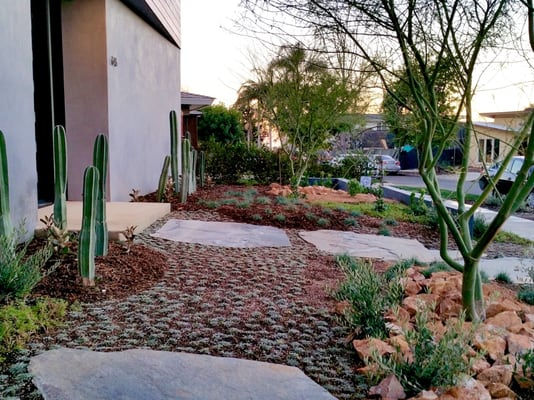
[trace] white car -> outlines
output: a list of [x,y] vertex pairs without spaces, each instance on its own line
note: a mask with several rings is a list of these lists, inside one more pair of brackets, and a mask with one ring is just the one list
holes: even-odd
[[397,174],[401,169],[399,161],[388,155],[374,155],[374,163],[376,167],[378,174]]

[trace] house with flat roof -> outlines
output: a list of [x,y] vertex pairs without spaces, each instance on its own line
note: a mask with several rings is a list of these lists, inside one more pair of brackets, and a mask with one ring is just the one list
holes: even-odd
[[532,108],[527,108],[523,110],[496,112],[492,112],[480,113],[481,116],[492,120],[488,121],[479,121],[474,123],[476,141],[471,146],[469,157],[469,164],[472,166],[481,166],[483,162],[490,164],[505,157],[508,152],[513,151],[511,144],[521,131],[528,117],[533,110]]
[[155,190],[164,157],[170,153],[169,110],[180,110],[180,0],[3,0],[0,16],[0,87],[0,129],[5,133],[8,155],[11,213],[15,226],[23,221],[28,232],[36,225],[38,204],[53,201],[52,132],[55,125],[64,125],[67,133],[68,155],[68,200],[80,200],[82,192],[83,170],[92,163],[93,140],[100,133],[107,135],[109,142],[108,201],[127,201],[133,187],[144,193]]

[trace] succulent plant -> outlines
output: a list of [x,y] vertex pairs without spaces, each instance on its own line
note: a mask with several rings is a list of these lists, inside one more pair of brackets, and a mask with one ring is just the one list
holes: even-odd
[[103,256],[107,255],[108,249],[108,231],[106,219],[106,182],[108,162],[108,146],[107,137],[103,134],[99,134],[95,140],[93,156],[93,165],[98,169],[99,177],[97,188],[96,215],[96,223],[95,230],[96,234],[95,253],[96,256]]
[[178,154],[178,137],[177,118],[176,111],[172,110],[169,115],[170,123],[170,134],[171,156],[171,174],[174,184],[174,191],[177,195],[180,191],[179,180],[179,172],[178,165],[179,161]]
[[94,286],[95,268],[96,221],[96,212],[97,194],[99,182],[99,173],[97,168],[93,166],[85,168],[83,184],[83,191],[82,222],[79,239],[78,260],[79,266],[79,270],[84,286]]
[[67,181],[67,151],[66,136],[64,127],[58,124],[53,131],[53,148],[54,170],[54,186],[55,190],[54,201],[54,209],[53,214],[55,223],[60,230],[65,230],[67,226],[66,195]]
[[166,191],[166,186],[168,181],[167,176],[168,178],[168,172],[171,160],[171,157],[167,155],[168,156],[165,156],[160,176],[158,185],[158,189],[156,199],[158,202],[162,202],[164,200]]
[[8,167],[6,146],[4,134],[0,130],[0,235],[10,236],[12,234],[13,230],[10,213],[9,196],[9,188]]

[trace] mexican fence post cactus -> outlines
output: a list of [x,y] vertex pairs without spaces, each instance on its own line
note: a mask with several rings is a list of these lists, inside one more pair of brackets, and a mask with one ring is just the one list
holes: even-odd
[[104,134],[100,134],[96,138],[94,146],[93,159],[93,165],[98,169],[99,175],[99,183],[97,187],[96,216],[96,239],[95,256],[103,256],[107,255],[108,249],[108,231],[106,219],[106,181],[108,161],[108,145],[107,138]]
[[10,213],[9,196],[9,189],[8,166],[6,146],[4,134],[0,130],[0,235],[10,236],[12,234],[13,230]]
[[54,170],[54,181],[55,189],[53,215],[54,213],[54,222],[58,228],[64,231],[67,227],[66,195],[67,181],[67,150],[65,130],[63,126],[57,125],[53,131],[53,148]]
[[182,142],[182,171],[181,194],[181,202],[186,203],[189,192],[189,187],[188,189],[190,177],[189,175],[190,173],[190,169],[191,159],[190,161],[191,153],[190,139],[185,138]]
[[169,117],[170,119],[170,132],[171,154],[171,176],[173,180],[174,184],[174,192],[177,194],[180,190],[179,178],[178,169],[178,161],[179,163],[178,154],[178,135],[177,120],[176,111],[172,110]]
[[189,192],[190,194],[196,192],[196,173],[197,161],[198,153],[196,149],[192,148],[191,147],[190,166],[190,181]]
[[167,182],[168,172],[171,159],[171,157],[167,155],[164,159],[163,165],[159,180],[157,194],[157,202],[162,202],[164,199]]
[[79,270],[84,286],[94,286],[95,268],[96,216],[96,211],[97,193],[99,182],[99,174],[98,169],[94,166],[90,166],[85,169],[83,184],[83,190],[82,223],[79,238],[78,261]]
[[200,151],[199,154],[199,181],[200,187],[204,187],[205,183],[205,155],[204,151]]

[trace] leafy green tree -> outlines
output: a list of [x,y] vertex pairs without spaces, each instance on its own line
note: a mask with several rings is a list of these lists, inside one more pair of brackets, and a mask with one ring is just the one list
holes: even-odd
[[[411,94],[409,81],[406,69],[394,72],[394,75],[386,87],[386,91],[382,103],[382,110],[386,124],[395,134],[395,142],[399,145],[409,144],[418,147],[421,142],[419,133],[424,129],[421,125],[425,122],[417,117],[417,112],[414,112],[417,108],[415,101]],[[451,128],[450,124],[445,123],[450,115],[454,113],[454,105],[458,100],[457,93],[459,90],[454,78],[454,74],[449,71],[446,64],[437,72],[436,89],[438,113],[441,117],[444,123],[441,127],[443,128],[442,134],[447,135]],[[450,118],[451,123],[454,124],[454,118]],[[451,141],[456,138],[450,136]]]
[[272,127],[276,129],[281,139],[282,149],[290,158],[291,171],[294,183],[300,182],[314,154],[319,150],[327,146],[327,139],[337,127],[339,118],[345,114],[355,102],[356,97],[353,89],[337,75],[328,70],[326,63],[318,56],[309,54],[300,46],[285,46],[280,48],[277,56],[263,69],[258,69],[258,81],[248,84],[259,108],[261,117]]
[[223,105],[216,105],[203,108],[201,117],[198,124],[198,136],[201,141],[214,140],[218,142],[229,143],[235,143],[242,142],[244,139],[243,128],[240,121],[241,117],[239,111],[232,109],[228,109]]
[[[502,44],[509,25],[522,26],[528,9],[529,19],[529,35],[533,44],[534,38],[532,1],[508,0],[358,0],[244,0],[243,4],[254,13],[255,32],[262,31],[279,33],[290,32],[294,36],[300,25],[299,37],[304,41],[305,34],[311,35],[310,44],[327,34],[342,34],[352,41],[354,50],[376,73],[384,89],[390,94],[395,95],[393,84],[400,70],[404,70],[406,86],[412,116],[417,123],[415,133],[419,141],[419,170],[438,214],[441,243],[440,254],[445,262],[463,274],[462,296],[463,306],[469,318],[479,320],[484,318],[484,305],[479,266],[480,258],[506,220],[519,206],[534,187],[534,173],[528,178],[528,170],[534,163],[533,116],[526,122],[524,130],[517,135],[511,148],[518,148],[520,143],[528,141],[524,163],[510,192],[499,211],[482,237],[477,242],[472,239],[468,223],[493,190],[490,184],[470,208],[466,207],[464,185],[466,181],[469,164],[469,158],[465,156],[460,169],[456,194],[458,207],[455,211],[448,209],[441,195],[437,174],[438,159],[451,140],[456,137],[458,123],[462,122],[465,127],[463,153],[468,154],[472,143],[476,146],[477,140],[473,124],[472,101],[476,86],[475,68],[484,49]],[[440,101],[443,88],[441,75],[445,70],[456,87],[457,100],[447,115],[443,115]],[[449,253],[449,237],[452,237],[462,257],[460,262]],[[511,151],[504,159],[504,166],[514,155]],[[340,51],[334,44],[330,52]]]

